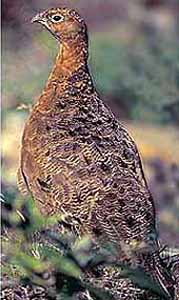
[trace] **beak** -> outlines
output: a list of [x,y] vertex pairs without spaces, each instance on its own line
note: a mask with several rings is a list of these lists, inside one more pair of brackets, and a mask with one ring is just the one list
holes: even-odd
[[42,20],[42,15],[40,14],[38,14],[31,19],[31,23],[35,23],[36,22],[41,23],[43,19]]

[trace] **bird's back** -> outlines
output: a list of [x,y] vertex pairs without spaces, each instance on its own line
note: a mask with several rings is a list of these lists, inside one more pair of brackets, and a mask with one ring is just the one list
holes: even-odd
[[[143,173],[140,158],[135,144],[125,129],[99,97],[94,89],[88,92],[91,85],[87,84],[86,91],[76,87],[83,81],[77,72],[69,81],[69,87],[65,87],[65,94],[58,94],[58,88],[55,93],[51,92],[49,98],[49,90],[42,95],[32,111],[25,128],[22,143],[20,170],[30,191],[43,214],[51,215],[63,213],[70,217],[74,234],[81,235],[90,234],[103,245],[108,242],[114,243],[119,248],[119,259],[124,263],[140,265],[143,255],[145,259],[144,266],[155,277],[155,260],[152,255],[152,251],[159,251],[156,247],[156,233],[153,200],[147,187]],[[137,253],[133,262],[128,254],[128,248]],[[50,105],[44,105],[47,94]],[[84,69],[84,78],[88,71]],[[77,94],[73,95],[75,89]]]
[[[154,229],[154,216],[153,201],[147,187],[137,149],[133,141],[125,129],[115,117],[108,107],[107,108],[92,87],[89,94],[89,81],[85,89],[77,88],[84,80],[78,77],[82,70],[78,70],[68,81],[69,85],[65,87],[65,94],[58,94],[58,89],[50,86],[54,93],[44,92],[32,111],[25,127],[22,142],[21,169],[30,190],[39,204],[41,210],[47,214],[52,214],[63,211],[79,216],[88,222],[95,218],[95,211],[102,214],[98,221],[102,223],[105,212],[110,220],[109,225],[115,223],[115,228],[118,222],[119,227],[114,238],[123,239],[143,238]],[[84,68],[82,78],[87,77],[88,71]],[[73,90],[77,92],[73,96]],[[90,75],[87,80],[91,81]]]

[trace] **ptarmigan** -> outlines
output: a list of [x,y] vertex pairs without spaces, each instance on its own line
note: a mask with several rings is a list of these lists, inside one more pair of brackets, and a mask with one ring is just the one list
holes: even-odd
[[[64,8],[53,8],[40,13],[31,21],[40,23],[46,27],[59,43],[59,52],[54,66],[41,95],[35,104],[26,123],[22,138],[21,159],[19,171],[19,187],[22,192],[30,192],[35,200],[42,214],[51,215],[62,213],[67,215],[72,232],[78,236],[89,234],[101,245],[111,241],[117,247],[119,255],[118,260],[131,266],[131,260],[124,249],[134,249],[136,265],[142,267],[162,288],[167,295],[172,298],[172,280],[165,271],[160,260],[155,224],[154,204],[145,180],[138,151],[134,142],[126,130],[116,118],[108,107],[103,103],[94,86],[88,67],[88,39],[87,28],[83,19],[75,10]],[[115,299],[157,299],[156,297],[150,298],[145,290],[142,290],[128,279],[121,278],[114,270],[103,269],[99,271],[97,281],[101,282],[101,286],[110,291]],[[138,244],[140,250],[135,250]]]

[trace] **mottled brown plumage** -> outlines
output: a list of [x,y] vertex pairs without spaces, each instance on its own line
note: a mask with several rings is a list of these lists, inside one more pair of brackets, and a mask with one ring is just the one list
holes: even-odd
[[[111,241],[118,248],[119,260],[130,265],[142,266],[163,289],[168,295],[172,293],[172,281],[163,268],[159,258],[155,224],[155,216],[153,200],[147,186],[142,169],[140,158],[134,142],[125,129],[115,117],[109,108],[105,105],[96,91],[87,65],[88,53],[88,42],[86,25],[84,21],[74,10],[57,8],[46,11],[36,16],[32,21],[41,23],[51,32],[60,43],[59,50],[54,67],[49,77],[42,94],[34,106],[26,123],[22,139],[21,160],[18,175],[19,188],[23,193],[30,192],[35,200],[42,213],[48,215],[62,213],[67,215],[67,223],[71,225],[71,230],[78,236],[90,233],[99,246]],[[143,299],[147,292],[136,287],[130,280],[121,278],[115,270],[104,269],[100,271],[98,281],[100,285],[110,290],[116,299]],[[126,246],[133,255],[127,255]]]

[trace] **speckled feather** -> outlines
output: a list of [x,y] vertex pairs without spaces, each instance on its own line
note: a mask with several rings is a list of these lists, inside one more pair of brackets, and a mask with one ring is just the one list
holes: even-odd
[[[53,69],[50,75],[43,92],[34,106],[25,125],[22,141],[20,167],[18,173],[19,188],[23,193],[30,192],[43,215],[65,214],[69,216],[73,226],[73,231],[76,235],[91,234],[94,240],[101,245],[110,242],[114,243],[119,251],[119,258],[122,262],[132,264],[131,257],[127,257],[122,245],[131,245],[135,242],[145,245],[144,249],[135,252],[135,265],[142,266],[158,282],[167,293],[172,293],[172,281],[163,268],[159,258],[155,222],[154,204],[144,176],[138,151],[134,142],[126,130],[116,118],[108,107],[104,103],[96,91],[87,65],[88,49],[87,29],[84,20],[73,10],[59,8],[46,11],[38,15],[35,21],[43,24],[56,38],[60,43],[60,49]],[[142,299],[146,292],[138,288],[127,279],[122,279],[113,269],[110,273],[108,269],[101,271],[99,285],[111,290],[116,299]],[[52,20],[52,15],[61,15],[61,21],[57,23]]]

